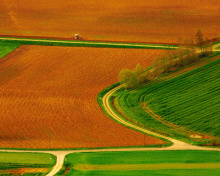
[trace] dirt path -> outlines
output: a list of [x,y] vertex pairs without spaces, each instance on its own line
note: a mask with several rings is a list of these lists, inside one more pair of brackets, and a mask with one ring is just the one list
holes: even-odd
[[[147,134],[162,138],[163,139],[165,139],[170,141],[174,144],[170,147],[165,148],[167,149],[176,150],[185,150],[189,149],[196,150],[215,150],[220,151],[220,149],[207,148],[199,147],[183,142],[169,137],[165,136],[162,135],[148,130],[133,124],[122,119],[118,116],[117,115],[111,108],[109,103],[109,99],[112,95],[115,92],[123,86],[121,85],[113,89],[107,93],[106,94],[103,98],[103,104],[105,109],[112,118],[120,123],[124,125],[132,128]],[[155,150],[157,150],[156,148]]]
[[[108,114],[115,120],[120,123],[124,125],[132,128],[147,134],[162,138],[163,139],[165,139],[170,141],[174,144],[171,146],[164,149],[173,150],[211,150],[220,151],[220,149],[208,148],[200,147],[189,144],[172,138],[165,136],[162,135],[148,130],[133,124],[122,119],[114,112],[110,106],[109,102],[110,102],[109,100],[112,95],[113,94],[122,87],[124,86],[122,85],[119,86],[107,92],[103,98],[103,105]],[[213,46],[214,49],[212,50],[216,51],[220,51],[220,49],[218,49],[216,48],[220,46],[220,44],[218,43]],[[150,72],[153,72],[154,69],[151,69]],[[156,148],[155,150],[157,150]]]
[[213,46],[213,51],[220,51],[220,48],[217,47],[220,47],[220,43],[218,43]]
[[[171,150],[205,150],[216,151],[220,151],[220,149],[218,148],[209,148],[194,146],[190,144],[165,136],[161,135],[138,126],[130,123],[120,118],[111,108],[109,99],[112,95],[115,92],[123,86],[121,85],[107,92],[103,98],[103,105],[108,114],[115,120],[120,123],[126,126],[142,132],[146,134],[152,135],[156,137],[159,137],[164,139],[169,140],[173,143],[173,145],[169,147],[159,148],[126,148],[106,149],[98,149],[78,150],[74,150],[54,151],[46,151],[38,150],[40,151],[26,150],[0,150],[0,152],[20,152],[25,153],[23,152],[42,153],[49,153],[55,155],[57,158],[56,164],[51,171],[51,172],[46,175],[47,176],[51,176],[58,172],[62,167],[63,165],[65,156],[71,153],[78,153],[91,152],[89,153],[98,152],[108,152],[129,151],[148,151]],[[213,48],[214,48],[214,51],[220,51],[220,49],[216,49],[220,44],[216,44]]]

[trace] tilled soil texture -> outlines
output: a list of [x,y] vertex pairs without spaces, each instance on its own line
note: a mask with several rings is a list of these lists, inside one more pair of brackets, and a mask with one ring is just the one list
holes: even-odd
[[203,37],[215,38],[218,36],[220,23],[220,0],[177,0],[173,1],[157,0],[152,1],[134,0],[110,0],[97,0],[93,1],[83,0],[77,1],[61,0],[1,0],[0,7],[1,12],[0,21],[0,35],[34,36],[71,38],[75,33],[79,33],[84,39],[93,40],[137,41],[148,42],[174,43],[179,42],[179,38],[188,38],[195,34],[199,28],[206,35]]
[[145,136],[139,132],[131,130],[117,123],[104,114],[96,101],[96,97],[99,92],[108,86],[116,82],[118,73],[122,68],[134,68],[137,62],[144,66],[149,66],[155,56],[164,52],[164,50],[136,49],[86,48],[40,46],[23,45],[11,53],[0,60],[0,116],[1,120],[0,127],[0,147],[19,148],[78,148],[99,147],[132,146],[156,144],[162,144],[165,142],[149,136]]
[[6,175],[7,174],[22,175],[26,173],[40,173],[38,172],[43,173],[48,173],[46,172],[50,169],[46,168],[17,168],[19,169],[15,168],[17,169],[12,169],[0,170],[0,174],[4,175],[4,174]]

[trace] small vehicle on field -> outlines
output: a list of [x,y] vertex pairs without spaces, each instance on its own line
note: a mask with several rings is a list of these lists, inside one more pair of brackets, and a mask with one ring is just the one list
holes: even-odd
[[73,40],[81,40],[82,38],[79,34],[75,34],[75,36],[70,38]]

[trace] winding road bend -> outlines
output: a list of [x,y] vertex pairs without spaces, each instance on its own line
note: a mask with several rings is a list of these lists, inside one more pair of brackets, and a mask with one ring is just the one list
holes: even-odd
[[111,109],[111,105],[109,104],[109,100],[112,95],[119,89],[123,86],[121,85],[107,92],[103,98],[103,105],[105,109],[111,117],[120,123],[124,125],[140,131],[146,134],[152,135],[158,137],[169,140],[174,143],[173,144],[173,145],[169,147],[159,148],[125,148],[105,149],[97,149],[79,150],[75,150],[55,151],[41,151],[21,150],[0,150],[0,152],[22,152],[43,153],[49,153],[55,155],[57,159],[56,164],[51,171],[51,172],[46,175],[47,176],[52,176],[56,174],[62,167],[64,162],[65,156],[71,153],[84,153],[105,152],[109,152],[130,151],[156,151],[162,150],[160,151],[171,150],[205,150],[216,151],[220,151],[220,149],[218,148],[207,148],[195,146],[172,138],[161,135],[138,126],[128,122],[122,119]]
[[[175,139],[150,131],[146,129],[133,124],[126,121],[120,117],[111,109],[111,105],[109,104],[109,100],[112,95],[123,86],[121,85],[111,90],[105,94],[102,101],[104,107],[106,111],[113,119],[122,124],[126,126],[142,132],[146,134],[152,135],[156,137],[159,137],[164,139],[169,140],[173,143],[173,145],[169,147],[159,148],[125,148],[105,149],[98,149],[78,150],[66,150],[58,151],[60,150],[54,151],[49,151],[37,150],[39,151],[33,150],[5,150],[0,150],[0,152],[19,152],[44,153],[48,153],[52,154],[56,156],[56,163],[51,172],[46,175],[47,176],[52,176],[56,174],[62,167],[64,162],[65,156],[71,153],[95,152],[108,152],[129,151],[142,151],[163,150],[205,150],[216,151],[220,151],[220,149],[218,148],[208,148],[195,146]],[[220,44],[216,44],[213,48],[213,51],[220,51]],[[0,40],[4,40],[6,38],[0,38]],[[36,39],[32,39],[33,42]],[[55,42],[59,42],[57,41],[52,41]],[[123,44],[118,44],[121,45],[125,45]],[[27,39],[23,39],[21,40],[25,40]],[[48,42],[48,40],[45,41]]]

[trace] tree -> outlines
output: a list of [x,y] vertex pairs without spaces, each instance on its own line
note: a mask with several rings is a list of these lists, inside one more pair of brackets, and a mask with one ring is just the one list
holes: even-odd
[[208,39],[208,38],[207,36],[205,43],[206,44],[205,47],[206,47],[206,51],[212,52],[212,41]]
[[137,67],[134,69],[135,76],[136,74],[137,83],[140,84],[141,84],[147,81],[147,79],[146,74],[143,74],[144,69],[139,63],[135,66]]
[[168,56],[168,64],[169,70],[168,71],[175,66],[175,53],[173,52],[171,53],[169,53]]
[[190,51],[189,53],[190,47],[190,43],[188,39],[184,39],[184,45],[187,52],[187,55],[189,55]]
[[175,63],[176,66],[180,66],[181,64],[181,62],[183,58],[183,51],[184,49],[181,45],[178,50],[177,48],[177,58],[175,62]]
[[134,72],[138,75],[142,73],[143,71],[143,69],[139,63],[136,65],[136,69],[135,67]]
[[120,71],[118,75],[118,79],[121,84],[123,84],[124,88],[134,88],[138,86],[140,84],[145,82],[149,80],[149,74],[148,72],[142,73],[144,72],[144,68],[138,63],[134,69],[135,70],[124,69]]
[[167,72],[168,72],[170,68],[169,67],[169,59],[170,55],[166,52],[162,54],[161,57],[161,71],[162,73]]
[[202,30],[198,30],[195,36],[195,38],[197,46],[199,46],[201,48],[201,52],[202,52],[203,46],[203,35],[201,31]]
[[122,70],[121,70],[118,76],[118,79],[120,83],[123,83],[125,89],[126,88],[133,88],[137,87],[139,81],[138,80],[137,73],[134,71],[128,69],[124,69]]
[[127,80],[131,78],[133,74],[134,74],[132,70],[127,69],[123,69],[119,72],[118,79],[120,83],[123,83]]

